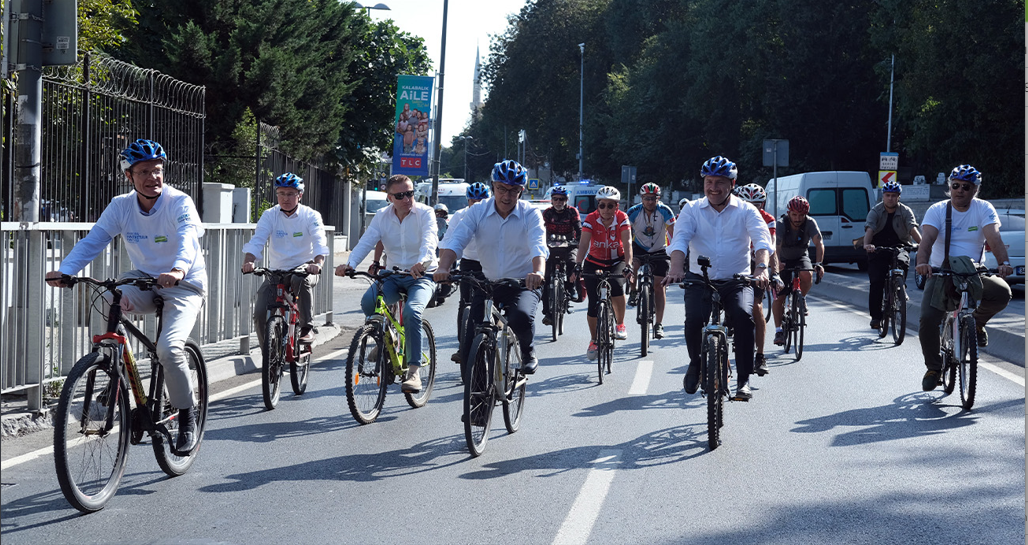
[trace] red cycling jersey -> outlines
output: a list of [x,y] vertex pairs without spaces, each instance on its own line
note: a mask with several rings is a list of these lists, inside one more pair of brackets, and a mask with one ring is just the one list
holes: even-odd
[[770,214],[761,208],[758,210],[763,218],[767,224],[770,232],[771,239],[774,240],[776,231],[776,221],[773,215]]
[[622,243],[621,234],[626,231],[631,232],[628,216],[624,211],[617,210],[610,228],[605,227],[601,222],[598,210],[587,215],[582,224],[583,233],[588,232],[591,236],[590,248],[586,259],[600,265],[608,265],[624,257],[624,248]]

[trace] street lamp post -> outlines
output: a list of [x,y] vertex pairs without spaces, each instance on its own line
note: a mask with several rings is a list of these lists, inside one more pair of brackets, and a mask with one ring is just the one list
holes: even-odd
[[438,74],[438,102],[436,110],[434,154],[434,173],[432,185],[433,203],[438,204],[438,196],[439,178],[441,170],[441,124],[443,109],[443,101],[447,24],[448,0],[444,0],[443,4],[442,35],[442,42],[440,60],[440,64]]
[[373,6],[367,5],[363,5],[359,3],[355,2],[355,7],[362,9],[366,9],[369,17],[371,10],[392,10],[388,6],[382,3],[379,3]]
[[468,179],[467,154],[468,150],[467,148],[468,144],[468,140],[473,140],[473,136],[465,136],[461,137],[464,141],[464,179],[466,184]]
[[579,160],[578,177],[581,181],[583,173],[583,161],[584,157],[583,152],[583,141],[584,97],[584,49],[585,43],[580,43],[579,45],[581,56],[580,79],[580,109],[579,132]]

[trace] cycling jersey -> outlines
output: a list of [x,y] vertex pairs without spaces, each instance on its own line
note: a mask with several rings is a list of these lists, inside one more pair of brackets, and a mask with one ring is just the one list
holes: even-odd
[[670,207],[659,201],[655,210],[652,214],[646,211],[641,203],[630,208],[627,213],[634,237],[634,242],[648,253],[656,252],[666,247],[669,241],[667,235],[667,228],[675,223],[675,216]]
[[762,209],[758,209],[762,217],[766,222],[770,232],[770,236],[774,239],[776,235],[776,222],[775,217]]
[[548,238],[552,235],[558,235],[563,236],[570,241],[576,241],[580,239],[582,230],[581,218],[577,209],[569,206],[565,207],[564,210],[559,212],[552,206],[544,210],[542,214],[546,229],[546,234]]
[[586,260],[603,265],[609,264],[624,258],[624,249],[621,239],[621,234],[631,229],[627,214],[621,211],[617,210],[609,228],[605,227],[601,222],[598,210],[587,215],[582,225],[583,231],[590,233],[591,239],[589,251]]
[[803,255],[807,255],[807,249],[811,240],[816,237],[820,237],[820,232],[816,221],[808,215],[799,229],[793,230],[788,214],[781,216],[782,226],[776,233],[776,241],[779,246],[779,258],[782,262],[798,259]]

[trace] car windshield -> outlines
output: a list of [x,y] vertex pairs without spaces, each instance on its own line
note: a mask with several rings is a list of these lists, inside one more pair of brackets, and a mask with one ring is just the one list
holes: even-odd
[[1000,229],[1001,232],[1023,232],[1025,229],[1025,216],[1021,215],[1014,215],[1000,214],[999,219],[1001,224]]
[[380,210],[388,205],[390,203],[386,200],[367,200],[367,206],[366,213],[374,213]]
[[439,202],[446,205],[448,210],[448,214],[450,215],[463,208],[467,207],[467,199],[466,195],[444,195],[439,197]]

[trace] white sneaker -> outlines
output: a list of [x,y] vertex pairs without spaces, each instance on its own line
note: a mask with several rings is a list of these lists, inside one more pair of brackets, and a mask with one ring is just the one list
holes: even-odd
[[416,393],[420,392],[422,385],[419,372],[420,366],[410,366],[408,372],[408,377],[401,383],[401,391],[405,393]]
[[623,324],[618,324],[615,329],[615,339],[620,340],[626,340],[628,336],[627,335],[627,327]]

